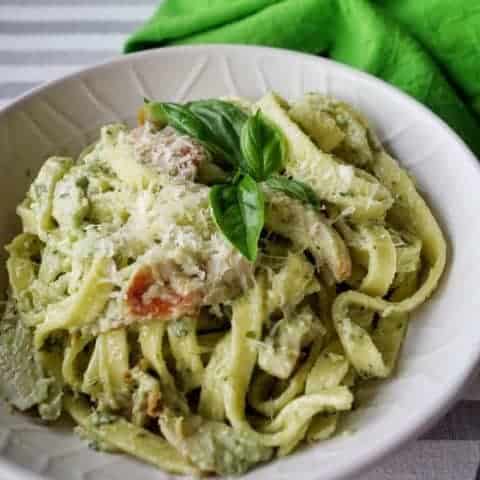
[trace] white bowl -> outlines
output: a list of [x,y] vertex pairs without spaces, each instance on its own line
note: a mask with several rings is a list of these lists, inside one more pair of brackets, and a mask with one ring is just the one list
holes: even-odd
[[[322,58],[267,48],[236,46],[199,46],[160,49],[123,57],[54,82],[29,93],[0,112],[1,178],[0,243],[5,245],[19,229],[14,208],[24,195],[32,177],[48,155],[61,152],[76,153],[96,136],[101,125],[114,121],[133,121],[143,97],[173,101],[229,95],[257,98],[270,89],[292,99],[307,91],[315,90],[334,95],[353,104],[369,118],[387,147],[414,176],[449,239],[449,266],[433,299],[414,314],[397,374],[380,385],[367,408],[357,410],[351,416],[352,434],[339,436],[258,468],[245,477],[260,480],[301,478],[305,480],[345,478],[358,475],[401,444],[419,435],[439,418],[453,402],[480,358],[480,337],[478,280],[480,276],[480,223],[477,219],[480,211],[480,171],[476,159],[463,143],[442,121],[414,100],[375,78]],[[42,478],[69,480],[98,480],[107,478],[166,479],[171,477],[125,456],[100,454],[89,449],[66,428],[41,426],[37,421],[19,414],[12,415],[6,407],[0,406],[0,478],[21,480]]]

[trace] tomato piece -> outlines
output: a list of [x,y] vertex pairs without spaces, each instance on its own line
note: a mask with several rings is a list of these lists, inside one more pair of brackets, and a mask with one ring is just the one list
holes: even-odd
[[147,316],[157,318],[169,318],[179,312],[186,312],[192,309],[197,300],[197,295],[193,294],[182,296],[166,288],[166,293],[168,293],[168,298],[153,297],[145,302],[144,295],[151,286],[156,282],[151,268],[143,268],[136,273],[127,291],[127,298],[126,300],[132,314],[140,316]]

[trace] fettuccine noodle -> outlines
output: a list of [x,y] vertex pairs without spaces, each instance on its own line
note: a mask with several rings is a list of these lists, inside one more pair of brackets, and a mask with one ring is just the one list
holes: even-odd
[[[309,186],[318,201],[310,205],[261,183],[265,207],[265,221],[256,262],[249,262],[222,237],[213,221],[208,201],[209,186],[225,172],[212,162],[204,144],[161,124],[149,123],[130,131],[120,124],[103,127],[100,140],[77,159],[50,157],[40,171],[18,210],[24,229],[7,248],[10,295],[0,336],[0,392],[21,410],[36,406],[44,419],[56,419],[64,408],[77,423],[80,434],[101,450],[126,452],[170,472],[195,475],[203,473],[238,474],[275,456],[288,455],[304,442],[324,441],[336,433],[340,419],[352,409],[358,387],[370,378],[381,379],[393,375],[412,312],[433,294],[446,264],[446,242],[438,224],[406,171],[386,152],[364,118],[345,103],[313,92],[291,104],[271,93],[256,103],[230,98],[247,116],[258,110],[283,133],[288,157],[281,174]],[[21,376],[9,372],[9,365],[21,372]]]

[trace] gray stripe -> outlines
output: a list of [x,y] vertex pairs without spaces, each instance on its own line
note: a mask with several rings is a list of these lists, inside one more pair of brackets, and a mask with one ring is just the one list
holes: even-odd
[[83,5],[87,6],[98,5],[96,6],[112,5],[116,6],[121,5],[154,5],[162,2],[158,2],[155,0],[0,0],[0,5],[19,6],[83,6]]
[[[118,55],[118,51],[113,50],[95,51],[81,51],[83,50],[71,51],[52,50],[48,51],[14,51],[0,50],[0,65],[82,65],[101,61],[112,57]],[[32,43],[32,49],[35,50],[35,45]]]
[[3,34],[13,34],[17,35],[26,34],[40,34],[44,35],[59,34],[71,34],[100,33],[104,34],[113,33],[129,34],[139,27],[143,23],[140,21],[98,21],[61,21],[55,22],[51,21],[47,22],[20,22],[0,21],[0,32]]
[[452,411],[447,414],[435,427],[422,437],[422,440],[480,440],[480,401],[471,401],[465,400],[459,402]]
[[41,82],[12,82],[10,83],[0,83],[0,98],[8,99],[17,96],[38,85]]

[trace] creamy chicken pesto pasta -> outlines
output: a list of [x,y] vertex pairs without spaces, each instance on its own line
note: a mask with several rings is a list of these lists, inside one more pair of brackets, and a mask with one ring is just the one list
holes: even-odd
[[344,102],[312,92],[291,103],[270,92],[256,103],[234,98],[195,101],[183,105],[145,101],[136,128],[115,124],[102,127],[99,140],[75,158],[53,156],[44,163],[17,211],[22,221],[22,231],[8,246],[9,297],[0,327],[0,394],[18,410],[33,410],[44,420],[55,421],[65,410],[77,424],[76,431],[97,449],[128,453],[169,472],[184,474],[241,474],[257,464],[290,453],[303,444],[325,440],[335,434],[340,419],[351,411],[357,392],[366,381],[392,376],[408,326],[410,312],[427,300],[436,287],[446,262],[446,245],[441,230],[410,177],[384,149],[364,117]]

